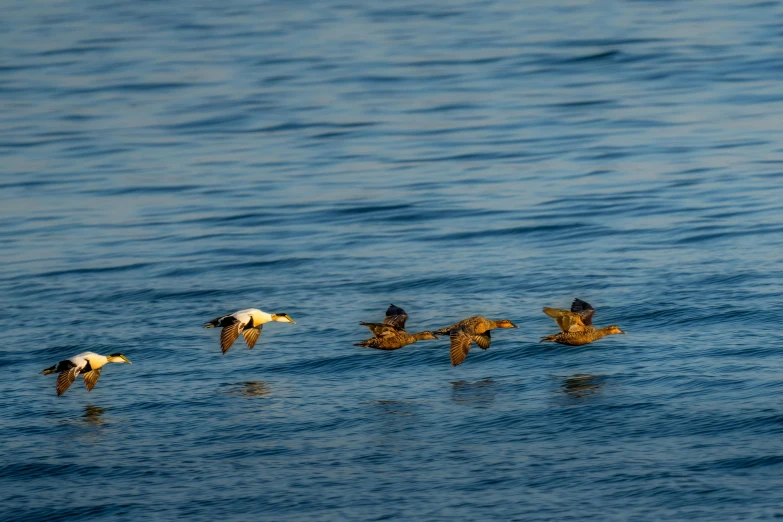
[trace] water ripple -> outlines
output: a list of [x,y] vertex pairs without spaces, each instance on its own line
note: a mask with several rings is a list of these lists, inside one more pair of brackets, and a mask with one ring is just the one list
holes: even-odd
[[[84,9],[33,0],[4,10],[0,50],[0,153],[5,171],[0,186],[0,314],[5,320],[0,434],[5,456],[0,478],[5,520],[182,518],[244,520],[249,512],[284,520],[454,519],[553,520],[750,520],[780,515],[781,349],[781,178],[778,4],[617,3],[608,17],[599,5],[497,2],[442,5],[359,3],[189,5],[99,1]],[[489,350],[472,349],[463,365],[451,367],[446,337],[387,352],[352,346],[369,334],[358,322],[382,317],[390,301],[406,307],[411,330],[439,327],[476,314],[514,319],[519,330],[496,332]],[[627,332],[579,348],[537,342],[558,327],[540,308],[568,307],[577,295],[596,306],[595,324],[618,324]],[[297,325],[266,324],[258,345],[248,351],[241,341],[222,355],[217,331],[201,328],[205,320],[246,306],[289,312]],[[79,379],[61,398],[41,369],[86,350],[128,355],[132,366],[109,365],[90,393]]]

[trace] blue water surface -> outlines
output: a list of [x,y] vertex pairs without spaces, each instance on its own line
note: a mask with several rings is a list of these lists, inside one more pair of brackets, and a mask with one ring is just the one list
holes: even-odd
[[[31,1],[5,4],[0,29],[0,307],[4,324],[0,364],[0,520],[743,520],[783,518],[783,261],[783,51],[783,6],[778,2],[635,1],[263,2]],[[474,314],[513,320],[521,329],[496,331],[490,351],[474,349],[461,367],[450,366],[447,338],[385,352],[352,346],[369,335],[358,321],[379,321],[390,302],[407,309],[410,331],[439,328]],[[616,324],[628,332],[582,348],[537,343],[558,328],[541,307],[568,307],[575,296],[594,304],[596,325]],[[223,356],[216,331],[200,328],[207,319],[250,306],[291,315],[297,324],[268,324],[252,352],[239,343]],[[92,393],[78,381],[58,399],[53,377],[37,374],[57,361],[88,351],[125,354],[133,365],[109,365]]]

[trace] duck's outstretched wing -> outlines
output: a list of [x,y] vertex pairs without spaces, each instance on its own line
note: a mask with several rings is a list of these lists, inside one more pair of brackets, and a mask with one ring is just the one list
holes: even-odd
[[389,324],[383,323],[374,323],[360,322],[361,325],[367,326],[374,335],[379,338],[388,337],[395,335],[400,331],[405,331],[402,329]]
[[88,391],[92,390],[96,384],[101,374],[102,368],[98,368],[85,373],[82,375],[86,387]]
[[472,339],[481,349],[485,350],[490,347],[491,339],[490,331],[486,331],[485,333],[481,334],[475,334]]
[[557,323],[563,332],[584,332],[586,329],[581,317],[577,314],[567,310],[556,309],[545,307],[542,309],[547,315],[555,319]]
[[450,347],[450,354],[452,365],[456,366],[462,363],[468,354],[473,337],[461,328],[451,330],[450,337],[451,342]]
[[64,371],[60,372],[58,376],[56,388],[58,397],[62,395],[71,385],[79,374],[82,368],[78,366],[74,365],[73,367]]
[[232,345],[241,332],[243,331],[245,324],[234,318],[234,321],[224,326],[221,332],[221,345],[222,353],[225,354]]
[[575,313],[579,315],[584,325],[588,326],[592,326],[592,318],[595,311],[593,307],[588,303],[577,298],[575,298],[572,304],[571,308],[571,312]]
[[408,317],[407,313],[401,308],[391,304],[386,312],[386,316],[383,322],[388,325],[393,326],[399,329],[404,329],[406,321]]
[[252,349],[255,345],[260,335],[263,325],[259,325],[259,326],[251,328],[247,328],[242,331],[245,341],[249,349]]

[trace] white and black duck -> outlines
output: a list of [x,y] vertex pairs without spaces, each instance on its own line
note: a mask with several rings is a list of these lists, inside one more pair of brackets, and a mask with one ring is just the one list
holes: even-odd
[[210,328],[221,327],[221,352],[225,354],[232,345],[240,333],[244,336],[245,342],[250,350],[254,347],[259,337],[264,323],[272,322],[283,322],[296,324],[287,313],[267,313],[257,309],[245,309],[226,315],[218,317],[204,324],[204,328]]
[[123,354],[117,353],[106,356],[90,352],[84,352],[68,359],[60,361],[59,363],[40,372],[45,375],[54,373],[58,373],[57,386],[57,395],[60,396],[68,389],[77,377],[82,374],[87,390],[90,391],[96,384],[101,374],[102,368],[108,363],[132,363]]

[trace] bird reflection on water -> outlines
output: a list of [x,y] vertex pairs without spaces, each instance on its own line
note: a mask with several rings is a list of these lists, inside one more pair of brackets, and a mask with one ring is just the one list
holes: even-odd
[[85,422],[98,426],[102,426],[105,421],[101,418],[107,409],[99,406],[87,404],[84,409],[84,413],[82,417]]
[[479,407],[490,407],[494,401],[497,391],[497,383],[491,379],[485,379],[471,382],[467,381],[457,381],[451,382],[452,388],[452,401],[458,404]]
[[564,379],[561,389],[568,396],[575,399],[583,399],[596,394],[601,391],[605,380],[604,376],[585,374],[575,374]]
[[236,385],[232,385],[230,389],[226,393],[230,395],[234,395],[246,397],[268,397],[273,389],[270,386],[261,381],[248,381]]

